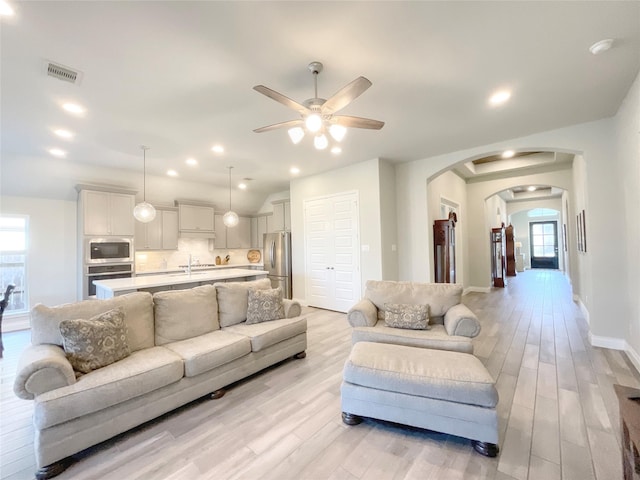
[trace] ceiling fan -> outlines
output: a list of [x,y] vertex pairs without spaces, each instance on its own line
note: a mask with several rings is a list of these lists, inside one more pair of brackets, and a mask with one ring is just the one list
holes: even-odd
[[305,135],[305,130],[314,135],[314,144],[317,149],[323,149],[327,147],[329,142],[326,133],[339,142],[345,137],[347,127],[379,130],[384,126],[384,122],[367,118],[334,114],[344,108],[370,87],[372,83],[364,77],[360,76],[340,90],[327,100],[319,97],[317,91],[317,77],[324,67],[321,62],[311,62],[308,67],[314,77],[314,97],[299,103],[263,85],[253,86],[254,90],[294,110],[300,114],[299,119],[278,123],[255,129],[254,132],[260,133],[281,128],[289,128],[288,133],[293,143],[298,144]]

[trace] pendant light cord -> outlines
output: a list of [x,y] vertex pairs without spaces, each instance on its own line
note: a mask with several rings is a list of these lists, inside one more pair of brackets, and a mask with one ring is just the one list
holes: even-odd
[[234,167],[230,166],[228,167],[229,171],[229,211],[231,211],[232,210],[231,205],[231,169]]
[[150,148],[142,144],[141,148],[143,149],[143,202],[147,203],[146,202],[146,151]]

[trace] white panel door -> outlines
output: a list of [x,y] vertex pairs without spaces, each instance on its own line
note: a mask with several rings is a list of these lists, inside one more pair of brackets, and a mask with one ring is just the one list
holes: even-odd
[[305,201],[305,252],[307,300],[309,305],[344,312],[348,311],[360,298],[361,288],[359,261],[359,233],[357,193],[353,192],[317,199]]

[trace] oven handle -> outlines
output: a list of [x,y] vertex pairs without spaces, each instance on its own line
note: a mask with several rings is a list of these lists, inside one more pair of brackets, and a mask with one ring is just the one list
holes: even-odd
[[102,276],[111,275],[126,275],[133,276],[133,272],[104,272],[102,273],[90,273],[84,274],[88,277]]

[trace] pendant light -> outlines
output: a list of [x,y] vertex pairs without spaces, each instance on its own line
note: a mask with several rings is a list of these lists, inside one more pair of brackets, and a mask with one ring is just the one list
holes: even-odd
[[229,166],[229,209],[223,216],[223,222],[226,227],[234,227],[238,225],[239,219],[238,214],[231,210],[231,172],[232,166]]
[[151,204],[146,202],[146,151],[149,147],[142,145],[141,148],[143,151],[143,202],[137,204],[134,209],[133,212],[135,219],[143,223],[147,223],[152,221],[156,215],[156,210]]

